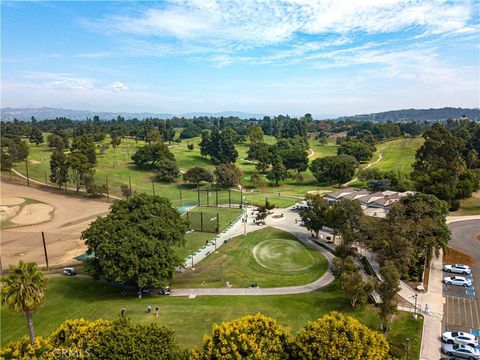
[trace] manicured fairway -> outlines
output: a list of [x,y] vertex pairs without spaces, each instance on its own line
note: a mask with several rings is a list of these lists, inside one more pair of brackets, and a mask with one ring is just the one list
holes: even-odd
[[325,257],[317,251],[306,247],[291,234],[272,228],[266,228],[250,233],[246,236],[239,236],[228,241],[228,243],[219,248],[218,253],[213,254],[195,266],[195,270],[188,270],[184,273],[176,273],[172,284],[172,288],[179,288],[224,287],[227,280],[234,287],[247,287],[255,281],[260,287],[276,287],[306,284],[314,281],[322,276],[328,268],[328,263]]
[[397,170],[405,174],[412,172],[412,165],[415,160],[415,156],[417,149],[423,144],[424,139],[420,137],[415,138],[400,138],[384,142],[376,145],[377,149],[374,157],[371,162],[373,162],[378,159],[378,154],[382,153],[382,158],[379,162],[372,165],[371,168],[377,168],[383,171]]
[[[65,320],[83,317],[87,319],[118,319],[122,307],[127,308],[126,315],[136,322],[146,323],[153,322],[170,327],[175,331],[179,343],[184,347],[191,347],[199,344],[204,334],[210,333],[212,324],[234,319],[247,314],[263,313],[274,318],[283,326],[293,332],[304,326],[310,320],[315,320],[332,310],[343,311],[359,319],[373,329],[378,329],[380,322],[375,308],[368,305],[354,309],[349,305],[349,299],[333,285],[326,289],[305,294],[274,296],[250,296],[244,297],[230,296],[186,298],[149,296],[139,299],[133,294],[122,297],[120,288],[97,283],[91,280],[64,277],[49,279],[45,304],[34,314],[36,335],[47,335]],[[27,334],[26,321],[23,316],[13,314],[2,304],[1,309],[1,341],[3,346],[10,341]],[[421,325],[415,327],[407,326],[402,322],[394,322],[390,328],[390,334],[402,334],[393,338],[400,349],[404,338],[417,339],[421,333]],[[160,315],[157,320],[154,315],[146,313],[147,305],[160,308]],[[411,359],[415,358],[411,350]]]

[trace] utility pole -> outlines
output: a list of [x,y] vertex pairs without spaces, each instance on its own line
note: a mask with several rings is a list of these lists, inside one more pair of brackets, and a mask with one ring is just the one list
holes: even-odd
[[28,161],[29,160],[25,159],[26,168],[27,182],[27,186],[29,186],[29,174],[28,165]]
[[46,263],[47,271],[49,271],[49,265],[47,251],[46,245],[44,232],[42,230],[41,235],[42,233],[42,238],[44,250],[45,257]]

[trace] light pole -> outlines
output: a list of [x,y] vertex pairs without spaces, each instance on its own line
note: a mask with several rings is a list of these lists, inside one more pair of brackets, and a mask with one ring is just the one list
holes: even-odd
[[417,301],[418,295],[416,292],[415,294],[410,296],[410,297],[414,297],[415,301],[415,305],[413,318],[416,319],[417,319]]
[[410,343],[410,339],[408,338],[406,338],[407,343],[406,356],[406,360],[409,360],[409,353]]

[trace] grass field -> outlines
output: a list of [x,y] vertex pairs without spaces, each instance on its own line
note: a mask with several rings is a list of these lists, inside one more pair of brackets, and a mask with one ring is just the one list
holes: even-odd
[[415,160],[415,154],[417,150],[423,143],[424,139],[420,137],[414,138],[400,138],[377,144],[377,150],[374,157],[371,162],[377,160],[380,153],[382,154],[382,159],[377,163],[370,166],[373,168],[377,168],[383,171],[397,170],[404,174],[408,174],[413,170],[412,165]]
[[[64,277],[49,279],[45,304],[34,314],[36,335],[47,335],[65,320],[83,317],[87,319],[118,319],[122,307],[127,308],[126,315],[136,322],[145,323],[156,322],[161,325],[165,325],[173,329],[180,344],[184,347],[191,347],[199,344],[204,334],[210,333],[212,324],[230,320],[246,315],[260,312],[277,320],[280,325],[293,332],[304,326],[310,320],[315,320],[333,310],[342,311],[357,318],[373,329],[378,329],[380,323],[376,308],[368,305],[352,309],[346,296],[334,284],[323,290],[304,294],[273,296],[223,296],[215,297],[203,296],[192,299],[176,297],[144,297],[140,300],[133,294],[121,297],[121,289],[85,279]],[[1,310],[1,341],[2,347],[7,343],[27,334],[26,321],[23,316],[11,313],[3,304]],[[391,325],[389,334],[395,345],[401,348],[406,338],[417,339],[422,335],[420,322],[414,327],[403,321],[396,320]],[[159,306],[160,314],[158,319],[146,312],[148,304],[154,307]],[[411,351],[410,351],[411,360],[419,357]],[[409,315],[396,317],[401,320]]]
[[[206,222],[211,222],[211,219],[219,215],[220,221],[220,232],[224,230],[243,210],[236,208],[228,209],[230,208],[211,208],[197,207],[191,210],[192,213],[198,213],[203,212],[204,216]],[[186,257],[202,247],[208,241],[212,240],[216,234],[208,232],[195,231],[185,235],[186,242],[185,246],[176,248],[176,253],[182,258]]]
[[448,215],[455,216],[476,215],[480,215],[480,191],[476,191],[478,192],[473,193],[471,197],[467,199],[464,199],[460,200],[460,207],[457,211],[453,212],[452,212]]
[[224,287],[227,280],[234,287],[247,287],[255,281],[260,287],[275,287],[305,284],[315,281],[325,273],[328,267],[328,263],[324,256],[317,251],[308,248],[300,242],[292,235],[282,231],[271,228],[267,228],[231,239],[219,249],[217,253],[211,255],[197,265],[194,271],[189,270],[184,273],[176,273],[172,284],[172,288]]

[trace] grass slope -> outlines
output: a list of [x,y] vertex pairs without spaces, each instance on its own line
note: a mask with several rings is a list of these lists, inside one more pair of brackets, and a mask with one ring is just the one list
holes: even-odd
[[[83,317],[87,319],[114,319],[119,317],[121,308],[126,307],[126,315],[136,322],[143,323],[155,322],[173,329],[180,344],[184,347],[191,347],[199,344],[204,334],[210,333],[212,324],[230,320],[249,314],[262,313],[275,319],[283,326],[294,333],[310,320],[315,320],[333,310],[345,312],[357,318],[373,329],[378,329],[380,322],[376,309],[368,305],[353,309],[349,306],[349,300],[335,285],[323,290],[305,294],[273,296],[241,296],[198,297],[194,299],[175,297],[146,297],[139,299],[134,295],[120,296],[122,290],[84,278],[50,278],[48,285],[45,304],[34,314],[36,335],[46,336],[65,320]],[[27,334],[26,320],[23,316],[11,313],[3,303],[1,309],[1,347],[9,342]],[[391,325],[389,335],[402,334],[392,338],[400,348],[407,337],[412,339],[421,337],[421,324],[414,328],[396,320]],[[149,304],[153,307],[159,306],[160,314],[157,320],[153,314],[147,314],[146,309]],[[415,358],[413,352],[410,351],[411,359]]]
[[[308,248],[297,240],[293,235],[273,228],[267,228],[250,233],[246,236],[239,236],[230,240],[219,249],[217,253],[211,255],[197,265],[194,271],[189,270],[184,273],[175,274],[172,288],[224,287],[227,280],[234,287],[247,287],[255,281],[260,287],[275,287],[297,285],[310,283],[321,277],[326,272],[328,265],[326,258],[317,251]],[[277,253],[271,252],[272,257],[263,263],[269,265],[268,261],[277,263],[267,267],[260,265],[255,258],[252,251],[256,245],[266,241],[275,241],[282,249],[276,249]],[[277,265],[283,261],[286,268],[306,268],[305,270],[295,271],[282,271]],[[281,256],[286,250],[294,253],[288,255],[289,262],[285,263],[286,259]],[[292,241],[299,247],[294,248],[288,244]]]
[[405,174],[409,174],[412,170],[412,165],[415,160],[415,154],[417,150],[423,143],[424,139],[420,137],[414,138],[400,138],[384,142],[376,145],[377,149],[374,157],[371,162],[377,161],[379,153],[382,153],[382,159],[377,163],[370,166],[373,168],[377,168],[383,171],[397,170]]

